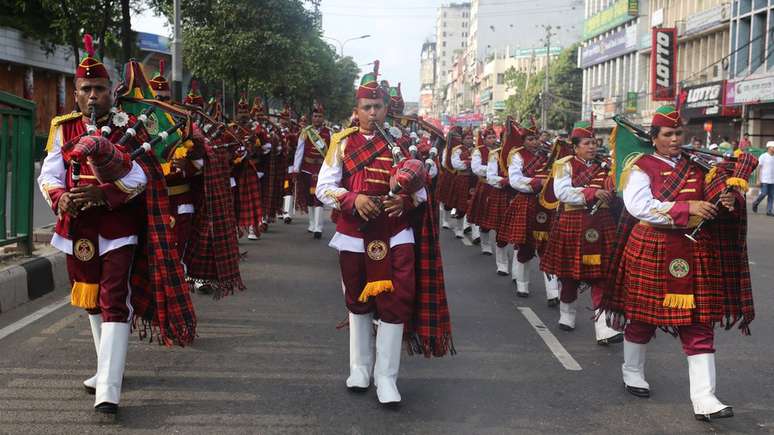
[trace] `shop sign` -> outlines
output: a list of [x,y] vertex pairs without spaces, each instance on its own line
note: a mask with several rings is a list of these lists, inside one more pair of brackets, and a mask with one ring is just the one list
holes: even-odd
[[586,68],[626,54],[637,50],[637,26],[629,26],[623,30],[623,28],[616,31],[608,37],[597,41],[591,42],[581,49],[581,59],[580,68]]
[[731,105],[758,103],[774,101],[774,75],[769,75],[760,78],[752,79],[746,78],[735,81],[729,84],[726,88],[726,104]]
[[714,116],[725,116],[729,117],[738,116],[740,111],[736,108],[726,106],[726,81],[716,81],[695,86],[687,87],[682,89],[678,98],[678,105],[680,110],[681,116],[687,119]]
[[587,19],[584,23],[583,39],[587,40],[614,28],[626,22],[637,18],[639,10],[639,5],[637,0],[617,0],[607,8]]
[[676,28],[654,28],[652,34],[651,71],[651,92],[653,101],[673,101],[676,95],[677,38]]
[[718,6],[689,16],[686,21],[684,36],[695,34],[712,28],[719,25],[724,22],[728,21],[730,17],[730,4],[723,4]]

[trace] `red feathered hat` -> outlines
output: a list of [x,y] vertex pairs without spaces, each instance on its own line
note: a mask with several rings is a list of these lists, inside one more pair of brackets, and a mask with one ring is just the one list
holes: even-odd
[[243,115],[247,115],[249,113],[250,109],[244,92],[242,92],[240,96],[240,98],[237,105],[237,114]]
[[103,63],[99,61],[94,57],[95,51],[93,45],[93,37],[89,34],[84,34],[83,38],[84,48],[87,54],[81,60],[76,71],[75,78],[103,78],[110,79],[109,74]]
[[655,127],[666,127],[677,128],[682,126],[682,120],[679,113],[673,105],[666,105],[657,109],[652,119],[651,125]]
[[356,94],[356,98],[379,99],[384,99],[385,95],[377,80],[379,67],[379,60],[374,60],[374,70],[365,74],[362,78]]
[[324,108],[323,106],[319,101],[315,100],[313,104],[312,111],[312,113],[315,113],[324,114]]
[[254,98],[252,106],[250,110],[250,115],[253,117],[263,115],[264,111],[264,110],[261,98],[258,96],[254,97]]
[[164,76],[165,70],[165,62],[163,58],[159,62],[159,70],[156,76],[151,79],[149,83],[154,91],[170,91],[169,83]]
[[205,104],[203,97],[199,94],[198,89],[198,80],[192,79],[190,83],[190,87],[189,92],[184,99],[183,103],[196,106],[203,108]]

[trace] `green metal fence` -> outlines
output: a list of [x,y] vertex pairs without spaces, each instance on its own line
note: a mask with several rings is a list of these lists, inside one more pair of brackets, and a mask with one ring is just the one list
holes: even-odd
[[5,92],[0,92],[0,168],[4,168],[5,174],[0,179],[0,246],[16,243],[25,254],[31,253],[33,232],[33,192],[35,184],[34,177],[34,131],[36,111],[35,103]]

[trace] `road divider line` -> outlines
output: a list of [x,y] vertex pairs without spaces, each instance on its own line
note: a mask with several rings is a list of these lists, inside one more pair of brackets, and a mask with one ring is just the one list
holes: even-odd
[[523,315],[553,354],[564,367],[566,369],[572,371],[579,371],[583,369],[562,345],[559,341],[550,331],[531,308],[527,307],[523,307],[516,305],[517,310]]
[[54,311],[69,303],[70,301],[70,297],[69,295],[51,304],[44,307],[21,319],[1,329],[0,330],[0,340],[14,333],[31,324]]

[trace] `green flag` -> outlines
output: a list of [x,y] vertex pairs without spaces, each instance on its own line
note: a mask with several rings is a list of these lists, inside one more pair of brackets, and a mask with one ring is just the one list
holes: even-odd
[[619,193],[623,191],[622,174],[625,182],[627,174],[633,163],[637,158],[643,155],[652,153],[654,149],[650,140],[645,132],[622,117],[617,115],[612,118],[616,124],[612,132],[609,140],[612,157],[612,164],[611,171],[614,176],[616,189]]
[[[155,94],[144,75],[141,65],[133,60],[124,64],[123,85],[118,95],[118,101],[122,109],[126,112],[136,116],[152,106],[148,103],[141,100],[146,99],[155,100]],[[157,108],[152,112],[144,126],[151,139],[157,136],[160,132],[168,130],[175,125],[175,120],[169,113]],[[167,145],[177,142],[181,139],[181,131],[177,130],[162,141],[157,142],[153,148],[155,154],[161,163],[166,162],[166,156],[162,155]]]

